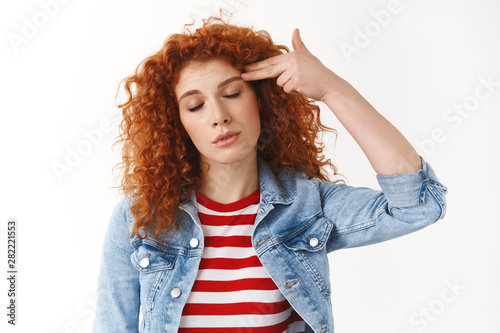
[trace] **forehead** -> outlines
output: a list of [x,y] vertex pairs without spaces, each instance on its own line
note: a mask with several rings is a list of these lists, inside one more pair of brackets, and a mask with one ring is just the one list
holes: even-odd
[[179,74],[179,78],[175,87],[175,91],[178,96],[181,93],[185,90],[194,89],[201,89],[213,86],[232,76],[240,76],[241,71],[234,67],[226,60],[215,58],[217,59],[212,59],[203,61],[195,60],[191,60],[184,65]]

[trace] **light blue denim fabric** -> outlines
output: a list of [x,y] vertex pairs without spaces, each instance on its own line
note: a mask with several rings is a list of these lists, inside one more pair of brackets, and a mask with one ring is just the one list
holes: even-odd
[[[334,332],[331,298],[330,273],[327,253],[339,249],[372,244],[407,234],[423,228],[444,217],[446,209],[446,187],[441,184],[430,165],[421,157],[423,168],[418,172],[387,176],[376,175],[382,191],[366,188],[309,179],[302,173],[285,170],[276,175],[271,170],[260,158],[258,162],[261,196],[259,209],[252,238],[252,243],[261,262],[285,297],[306,322],[306,332]],[[93,328],[93,333],[164,332],[177,332],[182,310],[195,280],[203,251],[204,239],[196,207],[195,194],[180,206],[179,221],[181,227],[169,241],[169,247],[164,249],[164,244],[155,240],[152,233],[142,241],[135,236],[130,238],[133,221],[129,208],[129,201],[125,198],[118,203],[113,212],[104,241],[98,285],[97,310]],[[191,247],[190,242],[194,237],[199,241],[196,247]],[[172,235],[165,234],[165,240]]]

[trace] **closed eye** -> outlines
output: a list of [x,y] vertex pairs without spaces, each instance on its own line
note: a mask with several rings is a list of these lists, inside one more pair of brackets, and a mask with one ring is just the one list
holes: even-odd
[[204,104],[203,102],[202,104],[200,104],[192,108],[187,109],[191,112],[193,112],[201,108]]
[[230,95],[228,95],[223,96],[227,98],[231,98],[238,97],[240,94],[240,92],[235,93]]

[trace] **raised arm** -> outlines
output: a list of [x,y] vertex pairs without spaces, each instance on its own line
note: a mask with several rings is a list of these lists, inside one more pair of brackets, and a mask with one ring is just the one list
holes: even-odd
[[353,137],[365,154],[377,174],[382,175],[392,175],[419,171],[423,168],[419,155],[403,135],[386,119],[351,85],[322,64],[306,47],[300,37],[299,30],[295,29],[292,35],[292,43],[294,50],[289,53],[269,58],[265,60],[245,66],[245,72],[241,75],[244,80],[257,80],[277,77],[277,84],[282,86],[285,92],[293,94],[302,94],[314,100],[324,102]]

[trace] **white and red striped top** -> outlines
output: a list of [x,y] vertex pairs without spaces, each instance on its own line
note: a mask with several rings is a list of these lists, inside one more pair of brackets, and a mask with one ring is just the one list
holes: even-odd
[[305,332],[305,322],[293,309],[281,293],[259,260],[251,243],[251,239],[260,199],[260,189],[245,198],[229,204],[222,204],[211,200],[197,192],[198,211],[204,235],[205,246],[195,283],[184,307],[178,332],[185,333],[249,332],[266,333],[284,332],[288,333]]

